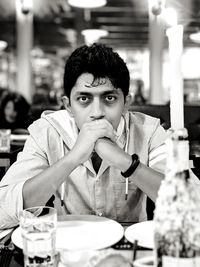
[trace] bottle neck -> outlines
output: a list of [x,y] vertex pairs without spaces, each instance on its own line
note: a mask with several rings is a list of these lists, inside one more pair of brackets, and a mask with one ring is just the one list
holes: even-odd
[[189,172],[189,144],[188,140],[175,140],[172,138],[171,138],[166,142],[167,148],[167,160],[166,171],[166,175],[182,177],[181,172],[187,179]]

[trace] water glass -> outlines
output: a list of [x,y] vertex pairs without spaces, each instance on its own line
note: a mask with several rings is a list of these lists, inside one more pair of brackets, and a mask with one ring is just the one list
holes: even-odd
[[20,224],[23,242],[24,264],[25,267],[53,267],[54,265],[56,251],[55,248],[56,237],[57,217],[57,213],[56,209],[50,207],[42,206],[34,207],[23,210],[20,214]]
[[10,150],[10,142],[11,130],[9,129],[0,129],[0,152],[9,152]]

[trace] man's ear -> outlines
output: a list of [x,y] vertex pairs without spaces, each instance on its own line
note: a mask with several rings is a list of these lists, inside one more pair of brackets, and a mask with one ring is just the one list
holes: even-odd
[[62,98],[63,104],[66,110],[71,114],[72,114],[71,109],[69,98],[67,96],[63,96]]
[[124,112],[123,110],[124,115],[129,109],[132,101],[132,98],[130,94],[128,94],[125,99]]

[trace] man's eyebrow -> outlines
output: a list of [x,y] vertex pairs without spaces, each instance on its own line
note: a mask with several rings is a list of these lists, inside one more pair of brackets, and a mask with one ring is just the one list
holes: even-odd
[[[81,91],[77,91],[75,94],[75,95],[79,95],[90,96],[95,94],[95,92],[89,92]],[[108,90],[101,93],[99,94],[103,95],[114,94],[119,94],[118,90],[116,89],[112,90]]]
[[81,95],[87,96],[91,96],[92,94],[88,92],[80,91],[78,91],[74,94],[77,96],[77,95],[80,96],[78,95],[82,96]]
[[119,94],[119,90],[115,89],[113,90],[111,90],[103,92],[102,95],[113,94]]

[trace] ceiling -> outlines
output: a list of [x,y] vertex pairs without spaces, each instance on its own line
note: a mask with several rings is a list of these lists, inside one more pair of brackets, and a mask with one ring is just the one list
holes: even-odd
[[[73,47],[84,43],[83,37],[79,32],[84,28],[88,27],[105,29],[109,32],[108,36],[100,39],[100,42],[110,45],[116,48],[140,48],[148,46],[148,29],[149,25],[148,6],[148,0],[107,0],[107,5],[97,9],[84,10],[79,8],[73,8],[68,5],[67,0],[34,0],[34,45],[49,53],[54,53],[59,50]],[[179,22],[184,25],[184,46],[200,46],[200,44],[195,44],[189,40],[189,34],[200,29],[200,0],[166,0],[166,6],[174,6],[178,14]],[[0,39],[8,41],[8,49],[14,49],[16,45],[15,0],[0,0]]]

